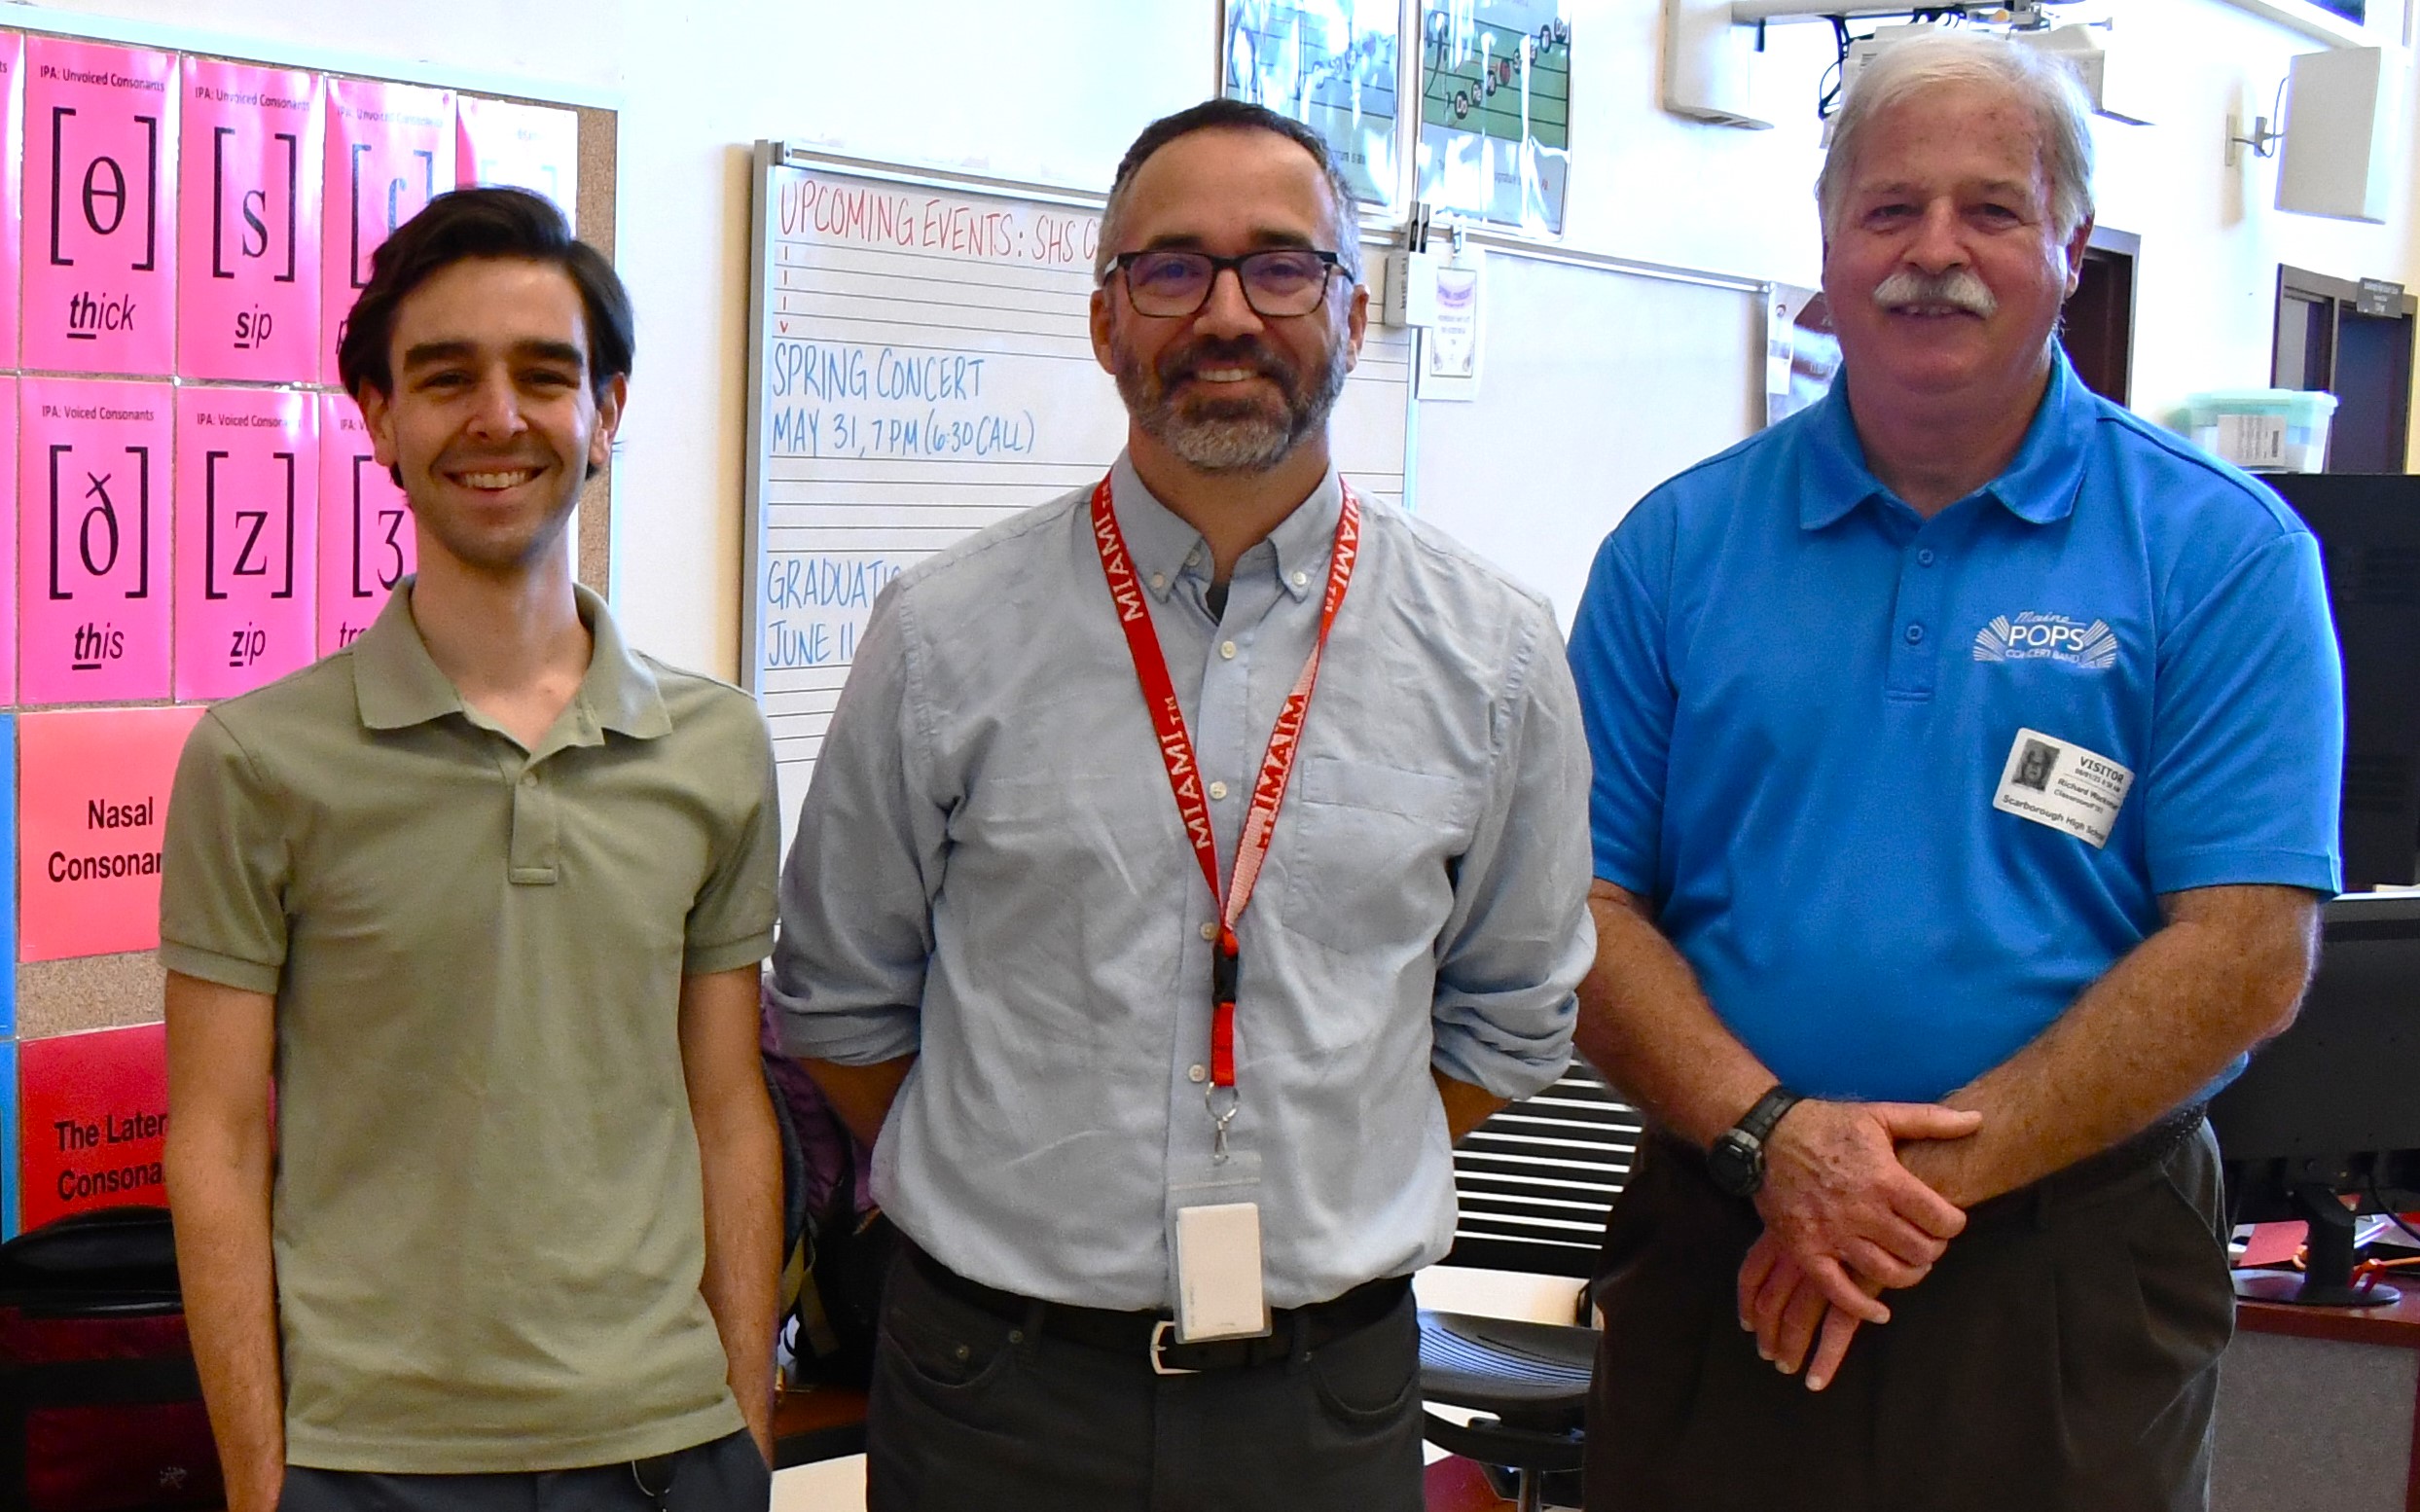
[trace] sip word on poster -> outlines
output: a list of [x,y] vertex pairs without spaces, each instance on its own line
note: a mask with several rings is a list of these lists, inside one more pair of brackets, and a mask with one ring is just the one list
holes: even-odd
[[173,54],[35,36],[26,41],[25,212],[22,223],[22,365],[46,371],[166,376],[174,358],[176,89],[180,64]]
[[169,692],[169,519],[174,391],[164,384],[34,378],[21,380],[19,397],[18,595],[20,702],[30,704],[134,702],[166,698]]
[[372,443],[356,403],[343,395],[321,395],[317,615],[317,655],[326,656],[350,644],[381,611],[393,588],[416,568],[415,538],[406,497],[375,456]]
[[188,58],[182,76],[178,341],[178,373],[186,378],[308,383],[315,378],[320,265],[321,80],[307,72]]
[[390,235],[439,193],[454,186],[455,101],[450,90],[350,79],[328,79],[324,162],[324,215],[321,239],[320,381],[339,384],[336,346],[343,321],[371,275],[373,255]]
[[180,700],[215,700],[247,692],[307,664],[314,657],[313,615],[318,472],[316,396],[293,391],[188,386],[177,391],[175,691]]

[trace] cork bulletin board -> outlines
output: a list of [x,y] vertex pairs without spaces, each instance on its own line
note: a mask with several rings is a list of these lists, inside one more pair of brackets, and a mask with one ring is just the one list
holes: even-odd
[[[159,856],[168,787],[183,738],[207,705],[290,673],[358,635],[413,562],[411,521],[336,378],[335,338],[379,243],[434,194],[466,183],[513,183],[549,196],[589,242],[613,255],[617,116],[609,100],[559,97],[504,80],[397,75],[395,66],[148,25],[13,10],[0,37],[0,767],[8,780],[0,867],[12,889],[1,929],[14,967],[0,989],[0,1232],[113,1202],[164,1202],[158,1165],[166,1113],[157,939]],[[601,590],[610,578],[610,474],[584,490],[576,528],[579,576]]]

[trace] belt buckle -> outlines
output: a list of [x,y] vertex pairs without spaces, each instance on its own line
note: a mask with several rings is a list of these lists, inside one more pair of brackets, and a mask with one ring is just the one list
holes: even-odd
[[1174,1320],[1164,1318],[1155,1321],[1147,1346],[1147,1356],[1153,1374],[1165,1377],[1185,1376],[1201,1373],[1197,1370],[1168,1365],[1164,1362],[1161,1352],[1169,1336],[1174,1325]]

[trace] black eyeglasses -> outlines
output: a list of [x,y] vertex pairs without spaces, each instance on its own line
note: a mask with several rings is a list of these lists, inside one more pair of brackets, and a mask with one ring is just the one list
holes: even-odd
[[1125,275],[1130,299],[1138,313],[1157,318],[1184,317],[1197,312],[1207,302],[1220,270],[1234,270],[1248,306],[1259,316],[1276,318],[1304,316],[1321,307],[1330,274],[1342,267],[1338,253],[1311,248],[1282,248],[1258,251],[1236,257],[1218,257],[1195,251],[1159,249],[1122,253],[1112,259],[1112,268]]

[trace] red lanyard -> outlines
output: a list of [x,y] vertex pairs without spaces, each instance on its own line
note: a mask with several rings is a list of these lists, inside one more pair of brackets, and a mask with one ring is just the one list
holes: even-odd
[[[1234,1089],[1234,1021],[1241,949],[1235,928],[1249,900],[1267,854],[1277,815],[1286,789],[1324,648],[1351,579],[1357,552],[1360,514],[1354,494],[1340,480],[1341,505],[1317,639],[1275,723],[1240,837],[1213,952],[1210,1087]],[[1155,730],[1175,803],[1213,900],[1220,896],[1213,834],[1194,751],[1144,596],[1113,511],[1111,481],[1105,477],[1092,497],[1092,523],[1101,558]],[[1217,1123],[1221,1145],[1233,1106]]]

